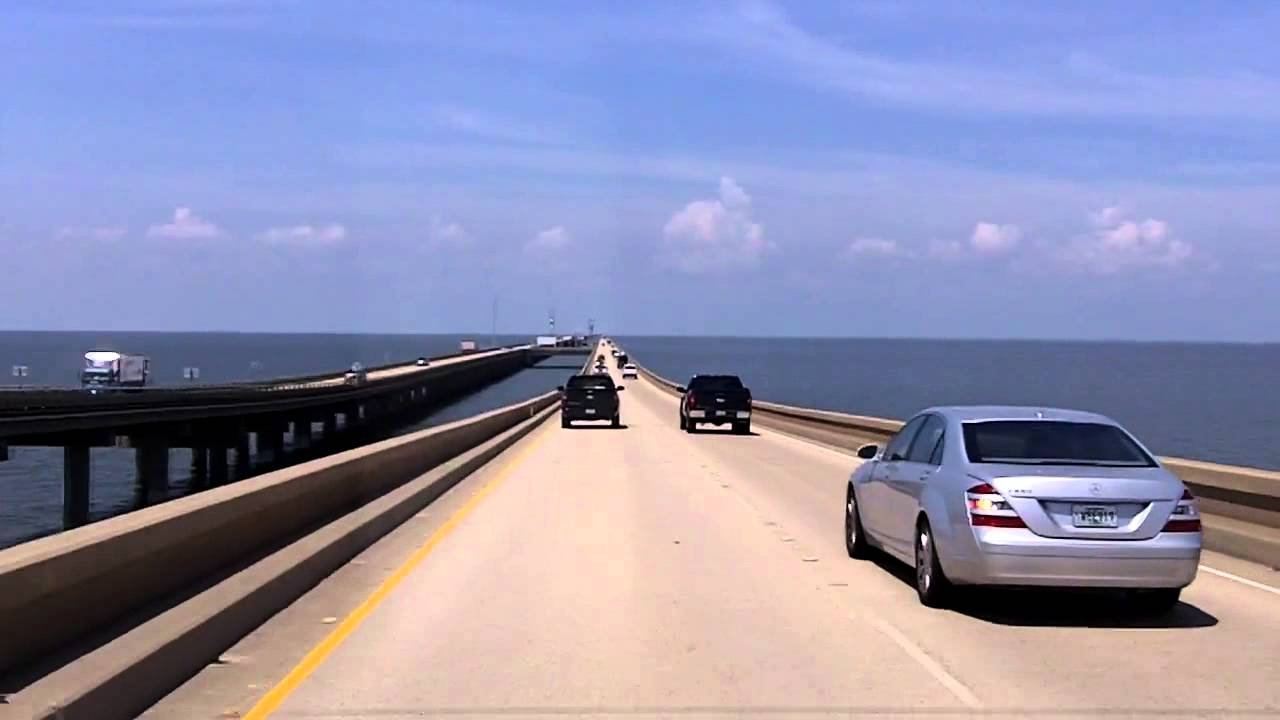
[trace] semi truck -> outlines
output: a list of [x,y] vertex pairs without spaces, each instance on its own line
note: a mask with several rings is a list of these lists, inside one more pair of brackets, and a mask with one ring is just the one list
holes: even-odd
[[82,386],[91,388],[108,387],[141,387],[147,385],[150,374],[150,360],[146,355],[121,353],[116,351],[92,350],[84,354],[85,363],[80,376]]

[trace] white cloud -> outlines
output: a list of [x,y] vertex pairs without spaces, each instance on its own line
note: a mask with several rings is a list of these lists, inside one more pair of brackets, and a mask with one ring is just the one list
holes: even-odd
[[970,243],[976,251],[987,254],[996,254],[1008,252],[1015,248],[1020,241],[1022,233],[1018,226],[1009,224],[1002,225],[988,222],[978,222],[975,226],[970,238]]
[[765,239],[763,226],[752,219],[750,197],[731,177],[722,177],[719,186],[719,199],[695,200],[673,214],[665,225],[663,232],[664,257],[671,265],[684,272],[694,274],[752,266],[774,245]]
[[1152,218],[1141,220],[1130,219],[1126,211],[1116,205],[1091,214],[1095,230],[1076,238],[1060,251],[1059,257],[1069,264],[1102,274],[1109,274],[1128,269],[1146,267],[1172,267],[1180,265],[1195,253],[1191,244],[1171,236],[1170,225],[1165,221]]
[[962,257],[966,251],[963,244],[956,240],[935,240],[930,241],[928,249],[928,255],[933,258],[948,260],[956,259]]
[[480,137],[517,143],[539,144],[549,142],[557,138],[556,134],[537,126],[511,119],[498,117],[472,109],[449,104],[440,104],[431,109],[430,114],[437,126],[461,133]]
[[561,224],[538,232],[529,242],[526,247],[532,251],[553,251],[565,248],[572,242],[572,236]]
[[435,242],[454,245],[467,245],[471,240],[471,236],[458,222],[447,221],[437,216],[432,218],[429,233],[429,239]]
[[854,240],[848,245],[847,252],[853,256],[892,256],[904,254],[896,240],[889,240],[873,237],[862,237]]
[[343,243],[347,238],[347,232],[344,226],[339,224],[329,224],[321,226],[304,225],[272,228],[259,235],[260,239],[270,244],[306,247],[330,247]]
[[984,117],[1000,114],[1052,116],[1067,114],[1082,116],[1227,117],[1270,119],[1280,117],[1280,80],[1266,74],[1218,67],[1200,73],[1160,74],[1127,70],[1086,53],[1075,53],[1061,60],[1031,65],[924,61],[876,52],[801,26],[780,7],[769,1],[746,2],[702,22],[690,23],[681,32],[687,39],[724,50],[739,58],[746,72],[770,72],[795,82],[837,90],[889,104],[940,109]]
[[211,222],[199,217],[189,207],[179,207],[174,210],[172,223],[153,225],[147,231],[147,237],[157,237],[173,239],[205,239],[218,237],[221,233],[220,229]]
[[96,241],[116,241],[127,234],[127,228],[120,226],[94,227],[84,226],[64,226],[55,233],[55,237],[60,240],[69,239],[84,239]]

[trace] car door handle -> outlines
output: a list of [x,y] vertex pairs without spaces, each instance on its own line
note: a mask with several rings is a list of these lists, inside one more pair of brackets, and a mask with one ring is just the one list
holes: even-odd
[[931,476],[932,472],[924,472],[919,476],[918,480],[921,482],[925,482]]

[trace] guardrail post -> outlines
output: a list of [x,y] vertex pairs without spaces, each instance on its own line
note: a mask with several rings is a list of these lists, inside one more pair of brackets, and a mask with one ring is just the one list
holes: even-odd
[[169,456],[169,449],[166,444],[153,440],[145,440],[135,449],[135,461],[137,480],[140,484],[141,496],[148,503],[163,499],[168,490]]
[[64,487],[63,520],[64,528],[68,529],[85,524],[88,520],[90,493],[90,451],[88,445],[69,445],[64,447]]

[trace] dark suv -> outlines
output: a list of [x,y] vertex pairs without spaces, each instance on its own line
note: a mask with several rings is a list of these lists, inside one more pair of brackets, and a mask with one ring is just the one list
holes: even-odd
[[750,432],[752,401],[751,393],[735,375],[694,375],[688,384],[677,388],[683,395],[680,405],[680,428],[690,433],[694,433],[698,424],[730,425],[735,433],[745,434]]

